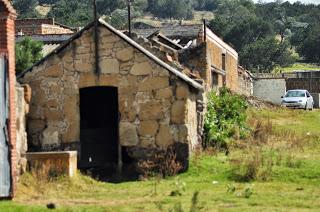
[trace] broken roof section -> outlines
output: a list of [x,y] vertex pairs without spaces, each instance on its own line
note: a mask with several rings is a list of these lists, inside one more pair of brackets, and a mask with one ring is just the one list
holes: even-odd
[[133,29],[133,33],[134,32],[139,36],[146,38],[150,37],[158,31],[160,32],[165,36],[171,39],[178,39],[180,40],[180,44],[184,45],[186,44],[191,40],[198,38],[199,34],[203,29],[203,25],[199,24],[195,25],[182,25],[176,24],[174,25],[165,25],[160,27],[141,29]]
[[[99,25],[105,27],[113,33],[118,36],[132,46],[148,57],[159,65],[161,66],[179,78],[186,82],[191,86],[199,90],[203,90],[203,86],[199,83],[192,79],[188,76],[169,65],[157,57],[152,53],[130,38],[101,19],[99,19]],[[76,33],[52,52],[45,57],[30,68],[24,71],[20,74],[18,75],[18,79],[19,78],[23,77],[26,73],[32,71],[34,67],[35,67],[41,64],[53,55],[57,54],[63,50],[65,48],[74,40],[80,37],[86,31],[90,29],[94,25],[93,22],[92,22],[85,27],[77,33]]]

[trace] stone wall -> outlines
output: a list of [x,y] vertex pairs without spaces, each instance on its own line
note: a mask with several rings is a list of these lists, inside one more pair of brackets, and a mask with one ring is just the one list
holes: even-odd
[[[224,53],[225,57],[225,69],[224,71],[226,72],[225,83],[226,87],[230,88],[231,90],[236,92],[238,89],[238,70],[237,72],[238,64],[238,56],[237,52],[225,43],[213,33],[207,29],[207,39],[206,43],[207,47],[208,62],[213,66],[219,69],[223,70],[223,61],[222,56]],[[219,80],[219,86],[221,81],[223,81],[222,76],[221,76]],[[211,82],[209,79],[209,83],[211,84]]]
[[26,169],[27,163],[25,154],[26,154],[28,147],[27,143],[26,122],[26,116],[29,111],[29,107],[30,93],[31,92],[29,87],[27,86],[20,86],[18,83],[16,86],[16,118],[17,116],[16,123],[16,138],[17,160],[17,166],[18,174],[21,174],[20,175],[24,173]]
[[233,57],[232,55],[227,52],[226,55],[226,86],[232,90],[233,91],[237,92],[239,88],[238,87],[238,60]]
[[73,150],[79,145],[80,135],[79,89],[94,86],[112,86],[118,88],[119,97],[119,110],[121,114],[120,129],[120,142],[122,146],[133,147],[128,149],[133,157],[144,152],[140,149],[156,149],[163,150],[176,143],[197,145],[197,141],[194,129],[196,124],[196,114],[191,115],[195,110],[195,100],[197,93],[192,89],[185,82],[173,75],[104,27],[99,27],[99,63],[101,71],[100,75],[94,74],[94,47],[92,30],[86,31],[59,53],[51,56],[24,76],[20,81],[30,85],[33,91],[28,120],[28,127],[29,143],[37,150],[47,151],[54,150]]
[[281,96],[285,95],[286,89],[286,84],[285,79],[281,78],[276,78],[274,79],[255,79],[253,83],[253,95],[258,98],[262,100],[271,102],[275,104],[281,104]]

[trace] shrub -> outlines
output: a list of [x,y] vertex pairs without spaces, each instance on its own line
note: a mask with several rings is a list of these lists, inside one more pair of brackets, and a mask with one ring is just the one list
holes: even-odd
[[213,92],[209,93],[208,97],[207,112],[205,117],[204,130],[204,148],[211,146],[226,149],[231,137],[236,136],[242,138],[246,136],[248,129],[246,123],[246,110],[248,106],[245,100],[242,96],[236,94],[232,94],[227,88],[221,88],[220,91],[220,95],[217,95]]
[[32,38],[28,37],[25,38],[25,39],[20,42],[16,44],[15,48],[16,54],[16,71],[18,74],[25,70],[25,69],[29,68],[35,63],[40,60],[43,56],[41,50],[42,52],[43,43],[38,41],[32,40]]

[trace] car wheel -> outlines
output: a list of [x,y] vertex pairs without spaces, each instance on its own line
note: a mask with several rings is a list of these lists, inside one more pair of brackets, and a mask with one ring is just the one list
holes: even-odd
[[306,103],[304,110],[307,110],[308,108],[308,104]]
[[313,104],[310,105],[312,106],[308,109],[311,111],[313,110]]

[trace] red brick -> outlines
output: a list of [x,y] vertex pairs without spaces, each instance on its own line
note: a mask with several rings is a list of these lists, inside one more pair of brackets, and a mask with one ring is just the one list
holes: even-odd
[[15,33],[14,28],[16,16],[16,12],[15,11],[8,0],[0,0],[0,4],[6,9],[0,13],[0,28],[1,32],[0,37],[0,53],[7,55],[9,61],[8,66],[9,64],[9,140],[10,154],[11,174],[12,184],[11,197],[14,197],[16,189],[17,171],[17,163],[16,140],[16,125],[15,120],[16,122],[15,105],[15,84],[16,80],[15,75],[15,46],[14,39]]

